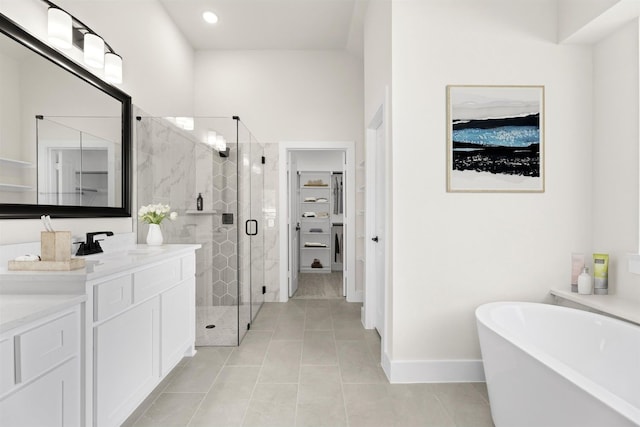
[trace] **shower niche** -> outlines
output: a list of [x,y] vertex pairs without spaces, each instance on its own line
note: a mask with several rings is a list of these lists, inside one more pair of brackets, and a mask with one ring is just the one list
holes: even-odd
[[[197,117],[187,126],[179,120],[139,115],[135,120],[137,179],[136,208],[153,203],[167,204],[179,215],[175,221],[163,221],[162,228],[165,244],[198,243],[203,246],[196,254],[196,346],[237,346],[241,342],[263,304],[264,266],[263,198],[264,188],[264,145],[259,143],[238,117]],[[211,131],[225,138],[228,150],[220,152],[209,143]],[[148,225],[137,222],[138,241],[144,243]],[[196,209],[198,194],[202,195],[202,209]]]

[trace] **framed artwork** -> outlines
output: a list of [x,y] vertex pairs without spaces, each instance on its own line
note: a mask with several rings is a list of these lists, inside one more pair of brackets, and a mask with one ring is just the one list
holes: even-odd
[[447,192],[544,192],[544,86],[487,86],[449,85],[447,89]]

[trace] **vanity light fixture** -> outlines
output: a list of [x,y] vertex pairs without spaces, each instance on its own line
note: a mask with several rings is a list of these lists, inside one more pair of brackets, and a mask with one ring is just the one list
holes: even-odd
[[84,34],[84,61],[88,66],[99,69],[104,67],[105,42],[100,36],[89,32]]
[[109,81],[115,84],[120,84],[123,82],[122,73],[122,57],[114,52],[107,52],[104,56],[104,66],[105,78]]
[[51,6],[49,8],[47,13],[48,17],[48,39],[51,44],[61,49],[70,49],[72,46],[72,16],[61,9]]
[[49,6],[48,13],[48,39],[51,44],[60,49],[70,49],[74,43],[83,53],[85,63],[90,67],[101,69],[104,68],[104,78],[111,83],[122,84],[122,57],[116,53],[112,47],[101,37],[81,21],[49,0],[40,0]]
[[218,17],[216,14],[210,11],[207,11],[203,12],[202,16],[205,22],[207,22],[209,24],[213,24],[217,23],[219,18]]

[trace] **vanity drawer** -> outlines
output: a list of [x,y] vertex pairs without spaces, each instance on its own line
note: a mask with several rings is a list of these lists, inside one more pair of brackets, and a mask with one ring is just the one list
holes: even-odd
[[96,286],[94,296],[95,303],[94,307],[94,321],[102,320],[120,312],[132,305],[132,276],[129,274],[124,276],[108,281]]
[[181,276],[182,280],[185,280],[196,275],[196,259],[195,254],[191,254],[181,258],[182,266],[182,274]]
[[14,358],[13,337],[8,337],[0,339],[0,395],[2,395],[13,387],[14,383]]
[[78,310],[31,330],[16,336],[15,341],[16,350],[15,355],[16,359],[16,382],[24,382],[36,376],[79,352],[80,316]]
[[181,259],[173,259],[166,262],[150,268],[134,273],[133,282],[133,295],[134,303],[140,302],[148,298],[158,294],[181,281]]

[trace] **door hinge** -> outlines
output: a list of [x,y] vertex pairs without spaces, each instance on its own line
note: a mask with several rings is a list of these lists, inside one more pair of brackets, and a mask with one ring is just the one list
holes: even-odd
[[264,156],[261,157],[261,162],[262,164],[266,164],[266,157]]
[[251,324],[249,323],[247,323],[247,330],[250,330],[251,326]]
[[263,295],[266,294],[266,286],[262,286],[262,293]]

